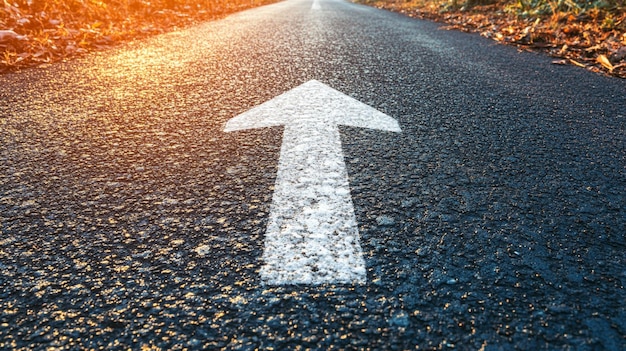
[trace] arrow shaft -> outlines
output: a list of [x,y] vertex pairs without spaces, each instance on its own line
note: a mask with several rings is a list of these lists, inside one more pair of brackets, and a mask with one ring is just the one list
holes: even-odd
[[365,265],[359,242],[359,236],[339,134],[338,125],[398,132],[402,132],[397,121],[381,112],[317,81],[311,80],[229,120],[224,128],[226,132],[256,128],[285,126],[278,170],[265,240],[261,278],[264,283],[271,285],[341,283],[366,283]]
[[309,121],[287,125],[284,132],[278,170],[265,240],[265,246],[263,255],[264,265],[261,270],[261,277],[264,282],[271,285],[292,284],[353,283],[364,283],[366,279],[365,266],[362,251],[359,244],[359,235],[352,200],[350,196],[348,177],[344,161],[339,132],[335,124]]

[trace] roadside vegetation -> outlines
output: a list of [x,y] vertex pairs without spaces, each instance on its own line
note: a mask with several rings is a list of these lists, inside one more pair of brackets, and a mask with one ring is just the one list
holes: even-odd
[[[115,45],[133,39],[165,32],[248,8],[280,0],[0,0],[0,73],[16,69],[53,62]],[[499,42],[515,45],[524,50],[539,50],[555,57],[554,64],[570,64],[626,79],[626,0],[354,0],[362,3],[404,13],[410,16],[430,19],[447,23],[447,28],[478,32]]]
[[205,20],[217,18],[230,13],[276,1],[278,0],[0,0],[0,72],[48,63],[83,54],[87,52],[112,46],[124,41],[156,34],[193,24]]
[[626,0],[355,0],[362,3],[404,13],[412,17],[427,18],[449,24],[446,28],[477,32],[484,36],[506,44],[516,45],[523,50],[533,50],[546,52],[555,58],[554,64],[570,64],[617,77],[626,78]]

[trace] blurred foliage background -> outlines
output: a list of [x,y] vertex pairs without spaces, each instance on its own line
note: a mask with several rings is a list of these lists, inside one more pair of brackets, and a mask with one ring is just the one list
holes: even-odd
[[[616,76],[626,78],[626,0],[350,0],[419,17],[447,23],[449,29],[472,31],[506,44],[516,45],[523,49],[544,51],[560,59],[554,63],[575,65]],[[241,10],[280,0],[0,0],[0,72],[56,61],[113,45],[127,40],[172,30]]]
[[50,62],[73,56],[135,38],[163,32],[206,20],[216,18],[233,12],[277,1],[278,0],[0,0],[0,71]]

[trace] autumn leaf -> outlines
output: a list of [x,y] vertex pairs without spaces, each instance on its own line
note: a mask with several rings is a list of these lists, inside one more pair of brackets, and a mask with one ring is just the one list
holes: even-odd
[[597,57],[597,62],[610,71],[613,71],[614,67],[613,65],[605,55],[602,54]]
[[0,30],[0,43],[7,42],[15,40],[26,40],[26,36],[20,35],[19,35],[15,32],[12,30]]
[[579,67],[583,68],[586,67],[585,65],[573,59],[569,59],[568,61],[572,64]]

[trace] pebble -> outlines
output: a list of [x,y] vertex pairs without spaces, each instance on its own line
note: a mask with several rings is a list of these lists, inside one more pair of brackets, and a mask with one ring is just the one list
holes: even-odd
[[410,325],[409,316],[405,311],[400,311],[395,313],[394,313],[393,317],[389,320],[389,324],[392,326],[398,326],[396,327],[406,328]]
[[379,226],[391,226],[395,224],[395,220],[392,218],[388,216],[383,215],[376,218],[376,221]]

